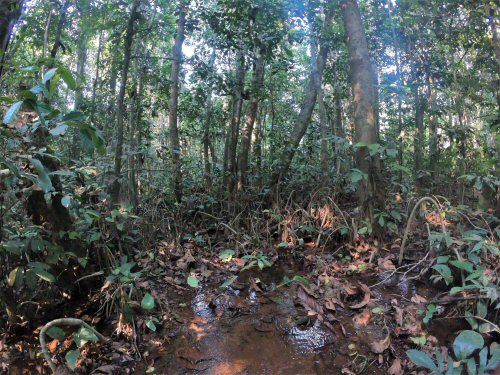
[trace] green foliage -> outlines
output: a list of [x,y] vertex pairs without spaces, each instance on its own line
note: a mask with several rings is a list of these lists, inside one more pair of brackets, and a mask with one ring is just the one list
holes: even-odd
[[193,288],[197,288],[199,285],[199,281],[195,276],[191,275],[187,278],[187,282],[189,286]]
[[[425,368],[431,371],[431,374],[440,375],[460,375],[465,365],[468,375],[485,375],[496,368],[500,363],[500,346],[496,343],[491,344],[490,347],[484,346],[484,341],[481,335],[474,331],[466,330],[460,333],[455,339],[453,345],[453,349],[456,357],[456,361],[460,362],[460,366],[454,367],[453,358],[449,357],[447,365],[440,351],[436,349],[435,354],[437,363],[427,354],[422,351],[413,349],[407,351],[408,358],[419,367]],[[472,355],[479,350],[479,362]]]
[[257,255],[246,255],[241,258],[244,259],[249,259],[250,261],[249,263],[244,266],[241,270],[242,271],[252,268],[256,266],[261,270],[265,268],[266,267],[271,267],[272,263],[268,260],[267,256],[261,253]]

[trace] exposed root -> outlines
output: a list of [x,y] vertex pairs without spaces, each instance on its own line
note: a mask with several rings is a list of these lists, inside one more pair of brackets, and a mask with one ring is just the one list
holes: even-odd
[[42,350],[43,355],[45,359],[49,365],[53,373],[55,374],[57,368],[54,362],[53,362],[47,349],[45,337],[46,333],[51,327],[58,326],[72,326],[83,327],[88,329],[94,333],[99,339],[105,342],[109,342],[110,340],[101,334],[92,327],[82,320],[75,318],[63,318],[59,319],[56,319],[46,324],[41,330],[39,335],[39,339]]

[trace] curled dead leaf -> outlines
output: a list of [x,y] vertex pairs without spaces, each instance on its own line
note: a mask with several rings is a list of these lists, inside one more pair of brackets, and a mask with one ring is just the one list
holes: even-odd
[[365,306],[370,302],[371,296],[370,290],[365,284],[361,283],[360,284],[361,289],[364,293],[364,296],[362,301],[360,303],[353,305],[350,306],[351,309],[359,309]]
[[381,340],[372,342],[370,346],[371,351],[376,354],[380,354],[384,352],[390,345],[390,335],[387,336],[387,337]]
[[322,306],[318,304],[316,300],[305,287],[300,284],[297,290],[297,294],[296,296],[298,301],[306,310],[315,312],[319,315],[322,316],[323,314],[323,310]]
[[401,360],[398,358],[396,358],[393,362],[391,366],[388,370],[388,374],[391,375],[404,375],[403,371],[402,366]]
[[358,327],[364,327],[368,325],[370,321],[372,314],[370,309],[365,309],[364,311],[359,314],[355,315],[353,319],[354,325]]

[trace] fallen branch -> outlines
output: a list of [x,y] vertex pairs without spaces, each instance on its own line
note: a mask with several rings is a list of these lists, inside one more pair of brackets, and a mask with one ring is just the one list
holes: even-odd
[[47,349],[45,337],[46,333],[51,327],[58,326],[74,326],[83,327],[88,329],[94,333],[99,339],[105,342],[109,342],[110,340],[101,334],[88,324],[82,320],[74,318],[62,318],[60,319],[56,319],[46,324],[41,330],[39,335],[39,339],[42,350],[43,355],[45,359],[49,365],[53,373],[55,374],[57,368],[50,356]]

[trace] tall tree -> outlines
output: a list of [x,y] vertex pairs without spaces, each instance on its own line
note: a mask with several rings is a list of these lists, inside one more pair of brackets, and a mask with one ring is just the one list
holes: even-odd
[[358,187],[357,193],[361,209],[362,217],[368,218],[373,221],[376,208],[382,208],[384,201],[384,190],[382,185],[381,162],[378,154],[370,155],[368,145],[379,143],[376,125],[378,103],[376,98],[374,77],[363,23],[358,5],[356,0],[342,0],[341,5],[342,15],[346,32],[350,61],[351,76],[354,99],[354,109],[355,141],[363,146],[357,148],[356,157],[357,166],[366,177],[361,180]]
[[251,139],[258,111],[258,107],[264,80],[264,64],[265,52],[264,47],[258,39],[256,39],[254,51],[255,56],[254,57],[253,77],[251,91],[251,95],[247,111],[243,133],[241,140],[240,151],[238,162],[238,175],[239,173],[238,186],[238,190],[245,190],[247,183],[247,179],[249,156],[250,151]]
[[232,114],[229,127],[226,134],[226,142],[224,158],[224,175],[225,173],[224,183],[227,187],[228,191],[232,193],[236,184],[237,163],[236,160],[238,139],[240,124],[243,101],[245,70],[245,58],[243,49],[241,46],[236,53],[236,69],[234,81],[232,88]]
[[182,47],[185,37],[185,29],[187,6],[184,0],[180,0],[178,7],[178,14],[175,41],[172,50],[171,82],[169,106],[169,114],[168,118],[170,139],[170,150],[172,155],[173,165],[173,187],[175,198],[179,203],[182,199],[182,183],[181,148],[179,136],[178,123],[179,83],[180,71],[182,64]]
[[[289,143],[285,148],[280,158],[279,167],[272,173],[270,184],[273,190],[276,188],[282,177],[284,177],[288,171],[291,163],[298,147],[305,133],[310,122],[311,118],[316,102],[318,91],[318,87],[317,82],[321,82],[322,78],[323,70],[329,50],[329,46],[324,37],[319,40],[324,42],[320,46],[320,50],[316,58],[317,60],[313,61],[311,65],[311,71],[308,83],[305,90],[304,101],[301,106],[300,111],[294,123],[293,129],[291,134]],[[332,25],[333,17],[333,12],[330,6],[325,13],[325,21],[323,26],[323,30],[327,30]],[[311,14],[310,19],[314,22],[315,15]],[[311,55],[316,55],[315,51],[311,51]],[[314,42],[310,47],[316,48]],[[312,9],[308,10],[313,13]]]
[[114,180],[110,190],[111,201],[114,205],[118,204],[120,196],[121,184],[120,185],[121,176],[123,151],[124,133],[124,120],[126,108],[125,101],[125,96],[129,69],[130,65],[132,47],[135,31],[135,21],[140,17],[139,8],[141,0],[134,0],[128,20],[124,42],[124,50],[123,65],[119,93],[117,103],[116,122],[116,143],[114,163]]

